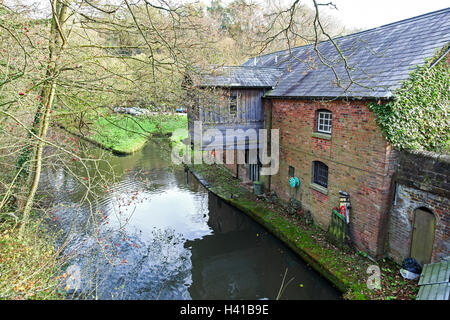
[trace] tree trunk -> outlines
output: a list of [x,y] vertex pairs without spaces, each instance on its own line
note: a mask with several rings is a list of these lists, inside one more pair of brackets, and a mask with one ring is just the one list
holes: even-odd
[[[42,164],[42,156],[44,145],[44,141],[39,140],[37,146],[36,152],[34,158],[34,165],[33,176],[29,192],[26,203],[23,210],[23,214],[21,226],[20,225],[19,235],[22,236],[26,225],[28,221],[29,214],[33,205],[34,199],[38,186],[41,174]],[[45,107],[45,112],[43,116],[42,123],[42,129],[40,133],[40,138],[44,138],[46,137],[49,125],[50,112],[51,110],[54,98],[56,86],[55,82],[52,83],[51,91],[49,96],[48,101]]]
[[23,207],[23,213],[21,225],[19,231],[19,235],[22,236],[25,230],[34,201],[41,174],[42,164],[42,155],[45,143],[44,140],[47,134],[50,122],[50,115],[54,100],[56,88],[57,64],[57,58],[63,50],[65,45],[65,39],[63,39],[63,26],[66,20],[68,7],[59,0],[52,0],[52,20],[50,32],[49,51],[49,63],[47,68],[46,77],[51,79],[42,89],[42,93],[43,105],[38,106],[33,124],[32,132],[36,134],[38,138],[34,137],[35,143],[29,152],[28,157],[30,157],[32,165],[32,171],[31,169],[32,179],[28,179],[30,184],[28,194],[25,205]]

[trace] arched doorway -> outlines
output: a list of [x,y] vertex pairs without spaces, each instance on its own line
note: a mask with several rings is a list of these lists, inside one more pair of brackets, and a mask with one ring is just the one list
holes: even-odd
[[421,264],[423,265],[431,262],[431,258],[434,240],[435,228],[435,217],[429,209],[425,208],[417,208],[414,213],[414,222],[411,245],[411,257],[417,260]]

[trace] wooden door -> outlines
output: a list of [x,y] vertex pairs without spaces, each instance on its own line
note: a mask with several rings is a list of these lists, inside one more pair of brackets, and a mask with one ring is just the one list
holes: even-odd
[[248,176],[251,181],[259,181],[259,174],[260,166],[257,164],[249,164],[248,167]]
[[433,246],[435,230],[435,218],[433,214],[425,209],[416,209],[414,216],[414,224],[412,237],[411,252],[411,256],[419,262],[423,267],[423,265],[431,262],[431,258]]

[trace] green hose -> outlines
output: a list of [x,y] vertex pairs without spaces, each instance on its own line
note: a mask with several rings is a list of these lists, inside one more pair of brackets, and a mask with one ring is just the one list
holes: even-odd
[[[298,191],[300,184],[300,182],[298,178],[296,177],[292,177],[289,179],[290,189],[290,200],[296,200],[297,198]],[[295,193],[295,195],[293,198],[293,194]]]

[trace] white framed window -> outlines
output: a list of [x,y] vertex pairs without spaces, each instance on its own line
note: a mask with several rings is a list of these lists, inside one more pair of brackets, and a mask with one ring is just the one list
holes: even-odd
[[318,111],[317,124],[317,131],[321,133],[331,134],[332,130],[332,113],[329,111],[324,111]]

